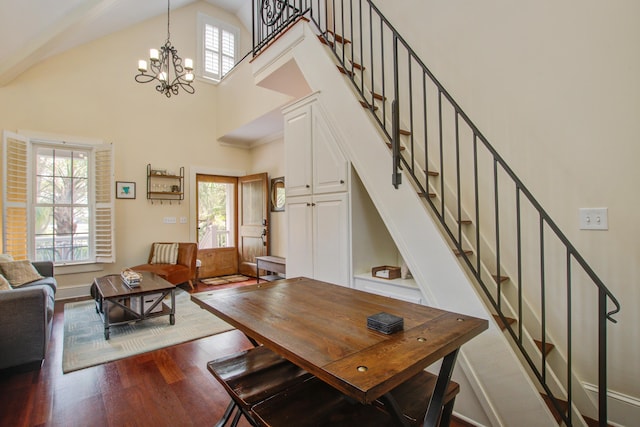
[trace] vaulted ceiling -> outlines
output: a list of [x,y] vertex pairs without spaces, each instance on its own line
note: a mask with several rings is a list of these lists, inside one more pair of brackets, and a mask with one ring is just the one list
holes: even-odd
[[[167,5],[166,0],[1,0],[0,5],[0,80],[0,86],[5,85],[26,69],[51,56],[156,16],[166,13]],[[237,15],[248,0],[203,0]],[[199,0],[171,0],[172,11]]]

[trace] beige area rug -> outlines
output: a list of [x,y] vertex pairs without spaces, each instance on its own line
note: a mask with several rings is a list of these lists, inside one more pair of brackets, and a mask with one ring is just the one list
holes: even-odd
[[241,282],[250,280],[253,278],[242,275],[229,275],[227,276],[223,276],[203,279],[199,279],[199,281],[204,283],[208,285],[219,285],[233,283]]
[[176,312],[174,325],[169,325],[169,316],[162,316],[119,326],[110,327],[110,340],[105,340],[103,323],[95,308],[94,300],[64,304],[64,340],[62,369],[66,373],[147,352],[212,335],[233,329],[230,325],[198,306],[190,300],[190,294],[179,288],[176,291]]

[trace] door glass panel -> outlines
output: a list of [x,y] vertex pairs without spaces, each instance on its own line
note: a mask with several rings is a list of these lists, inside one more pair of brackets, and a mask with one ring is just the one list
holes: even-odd
[[207,175],[197,175],[198,233],[198,244],[200,249],[231,247],[235,246],[235,206],[236,182],[235,178],[222,177]]
[[264,216],[263,217],[262,207],[264,203],[263,185],[261,181],[254,181],[250,182],[244,182],[243,185],[242,197],[243,207],[254,207],[258,205],[259,209],[242,209],[242,225],[262,225]]

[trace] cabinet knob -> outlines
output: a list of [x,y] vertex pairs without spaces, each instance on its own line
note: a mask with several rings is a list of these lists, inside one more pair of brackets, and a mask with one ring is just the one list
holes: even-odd
[[306,203],[307,206],[311,206],[311,204],[310,203]]
[[311,203],[311,206],[315,206],[316,204],[315,203]]
[[340,184],[344,184],[344,180],[340,180]]
[[306,188],[310,188],[310,185],[308,184],[307,183]]

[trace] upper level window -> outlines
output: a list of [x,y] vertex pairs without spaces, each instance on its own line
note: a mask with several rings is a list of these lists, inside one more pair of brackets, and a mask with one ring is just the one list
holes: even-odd
[[114,190],[113,185],[113,145],[80,140],[66,141],[15,134],[4,131],[3,166],[6,173],[3,183],[3,251],[12,255],[15,259],[50,260],[58,265],[115,262],[113,209]]
[[198,14],[198,58],[197,62],[200,72],[200,76],[206,78],[218,81],[234,66],[237,60],[237,56],[239,37],[239,31],[236,27],[203,14]]

